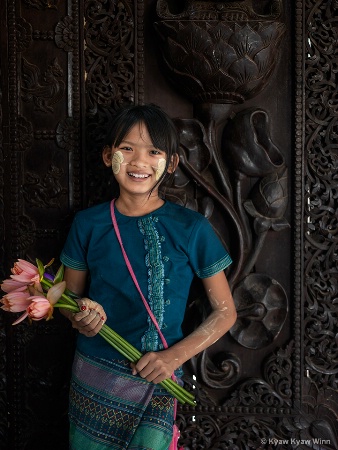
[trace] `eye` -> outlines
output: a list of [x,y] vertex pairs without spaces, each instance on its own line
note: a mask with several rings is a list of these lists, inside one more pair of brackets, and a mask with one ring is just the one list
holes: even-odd
[[154,149],[150,151],[150,154],[155,155],[163,155],[164,153],[163,151],[155,149]]
[[122,150],[127,151],[132,151],[132,148],[128,146],[124,146],[119,148]]

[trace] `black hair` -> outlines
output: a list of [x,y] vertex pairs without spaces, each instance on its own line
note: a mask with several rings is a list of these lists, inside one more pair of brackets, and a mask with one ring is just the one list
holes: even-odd
[[109,148],[118,147],[133,126],[137,124],[143,123],[146,127],[154,147],[165,152],[167,157],[166,160],[166,166],[164,172],[154,187],[158,186],[166,177],[168,168],[172,160],[172,157],[177,153],[179,145],[179,139],[177,130],[171,118],[157,105],[151,103],[143,105],[130,105],[123,107],[117,111],[113,118],[104,142],[104,147],[109,146]]

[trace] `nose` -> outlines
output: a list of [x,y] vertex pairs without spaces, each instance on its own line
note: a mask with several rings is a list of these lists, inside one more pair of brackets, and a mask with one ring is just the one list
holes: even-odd
[[146,157],[143,153],[144,152],[135,152],[132,157],[129,164],[132,166],[139,168],[144,168],[149,167],[149,163],[147,162]]

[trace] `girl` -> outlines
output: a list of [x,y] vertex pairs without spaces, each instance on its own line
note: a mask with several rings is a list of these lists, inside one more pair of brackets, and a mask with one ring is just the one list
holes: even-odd
[[[114,204],[104,203],[81,212],[76,215],[60,259],[66,267],[65,276],[67,287],[80,297],[88,292],[88,296],[78,301],[82,311],[75,314],[63,310],[79,333],[73,369],[70,397],[70,448],[77,450],[134,449],[167,450],[171,441],[174,405],[173,398],[157,384],[175,374],[179,375],[183,363],[215,342],[230,329],[236,319],[236,312],[224,271],[231,262],[230,257],[219,241],[209,223],[201,214],[162,199],[158,191],[160,183],[175,170],[178,164],[178,138],[173,121],[156,105],[128,106],[117,113],[112,124],[102,153],[104,164],[111,168],[119,188],[119,195]],[[201,278],[213,311],[202,324],[189,336],[183,337],[181,328],[190,287],[194,274]],[[97,334],[105,322],[144,354],[135,366],[129,363]],[[139,284],[169,346],[164,349],[157,330],[146,309],[128,271],[112,222],[111,206],[115,215],[125,249]]]

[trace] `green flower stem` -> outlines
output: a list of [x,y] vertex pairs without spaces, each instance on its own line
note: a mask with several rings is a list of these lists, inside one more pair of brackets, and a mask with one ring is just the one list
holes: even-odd
[[[103,338],[121,353],[129,360],[134,363],[135,363],[142,357],[142,353],[140,352],[115,332],[106,325],[103,325],[99,333]],[[194,396],[187,391],[171,379],[167,379],[160,383],[164,388],[178,399],[182,404],[187,403],[193,406],[195,406]]]
[[72,305],[69,305],[57,302],[57,303],[53,305],[53,307],[65,309],[75,312],[79,312],[79,308]]
[[[135,363],[143,356],[142,353],[130,344],[117,333],[104,323],[99,333],[104,340],[105,340],[127,359],[132,362]],[[196,405],[193,395],[187,391],[181,386],[171,379],[167,379],[159,384],[166,389],[171,394],[181,403],[183,404],[187,403],[192,406]],[[63,293],[59,301],[54,306],[54,307],[66,309],[75,312],[79,312],[79,308],[78,304],[74,298],[70,297],[71,293],[67,291],[70,295]],[[43,287],[47,289],[47,290],[53,286],[53,282],[42,277],[41,283]]]

